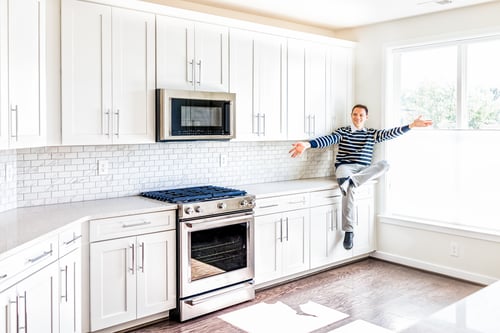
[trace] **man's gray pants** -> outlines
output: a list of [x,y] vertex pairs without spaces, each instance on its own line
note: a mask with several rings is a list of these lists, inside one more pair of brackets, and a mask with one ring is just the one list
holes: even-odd
[[337,167],[336,172],[336,176],[343,195],[342,204],[342,229],[346,232],[353,232],[356,220],[355,201],[356,188],[371,180],[373,180],[379,177],[389,169],[389,164],[384,160],[383,160],[369,166],[358,164],[343,164]]

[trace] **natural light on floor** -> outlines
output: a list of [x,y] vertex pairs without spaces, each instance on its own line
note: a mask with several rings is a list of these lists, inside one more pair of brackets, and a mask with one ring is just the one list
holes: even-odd
[[[296,307],[292,307],[279,301],[275,303],[260,303],[219,316],[223,320],[249,333],[277,332],[300,333],[308,333],[336,322],[349,317],[349,315],[324,306],[311,301]],[[332,331],[336,333],[389,333],[391,331],[363,321],[357,320]]]

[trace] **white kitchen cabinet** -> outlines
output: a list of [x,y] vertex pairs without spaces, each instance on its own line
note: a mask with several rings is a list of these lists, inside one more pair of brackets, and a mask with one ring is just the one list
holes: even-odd
[[255,280],[256,284],[264,283],[273,280],[305,271],[309,269],[309,209],[304,209],[285,213],[281,213],[255,217]]
[[26,278],[0,294],[0,304],[1,308],[0,321],[0,333],[33,332],[40,332],[55,333],[59,332],[58,322],[59,318],[58,313],[58,263],[54,262]]
[[279,140],[286,139],[286,39],[281,37],[235,29],[230,30],[230,92],[236,93],[236,138],[242,140]]
[[311,138],[328,134],[331,132],[331,120],[333,112],[330,99],[331,81],[330,50],[328,46],[322,44],[290,39],[288,39],[287,60],[288,111],[287,109],[288,129],[287,134],[289,139],[298,140]]
[[78,333],[82,332],[82,253],[81,245],[82,235],[81,224],[79,223],[67,228],[59,234],[59,319],[59,333]]
[[[90,252],[90,279],[91,331],[99,330],[151,315],[166,312],[175,307],[176,290],[175,275],[175,229],[175,212],[160,212],[148,214],[142,214],[90,221],[90,233],[91,237]],[[146,233],[159,228],[168,231]],[[128,237],[114,238],[119,235]]]
[[330,99],[333,106],[334,113],[333,111],[332,127],[335,128],[350,124],[350,115],[353,104],[353,63],[354,51],[352,47],[346,47],[336,46],[332,48],[331,79]]
[[18,148],[38,146],[46,145],[46,123],[47,119],[45,103],[45,20],[45,0],[0,0],[0,148]]
[[311,207],[310,211],[311,217],[311,243],[311,269],[335,263],[337,261],[347,259],[352,256],[352,250],[347,251],[343,247],[343,241],[344,233],[342,230],[342,198],[339,190],[326,190],[311,193],[311,204],[315,203],[317,206]]
[[228,36],[228,28],[223,26],[158,15],[156,19],[157,39],[156,38],[157,82],[158,88],[168,88],[172,89],[228,92],[228,69],[229,65]]
[[374,201],[374,184],[367,184],[357,189],[356,198],[355,214],[356,216],[354,234],[354,245],[352,250],[354,256],[371,252],[375,250],[374,229],[375,224]]
[[62,112],[62,144],[77,144],[146,143],[155,141],[155,18],[153,14],[76,0],[63,0],[61,20]]

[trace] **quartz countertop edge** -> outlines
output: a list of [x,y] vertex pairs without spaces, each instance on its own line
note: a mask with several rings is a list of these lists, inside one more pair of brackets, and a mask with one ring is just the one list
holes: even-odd
[[257,199],[264,198],[302,193],[306,191],[309,192],[333,189],[339,188],[336,179],[337,178],[313,178],[274,182],[251,184],[236,186],[234,187],[239,187],[247,192],[248,194],[255,195]]
[[16,253],[47,237],[51,236],[73,223],[81,223],[89,220],[106,218],[115,216],[148,213],[167,210],[175,210],[178,205],[137,196],[122,197],[106,199],[83,201],[59,204],[26,207],[14,209],[0,213],[0,260]]

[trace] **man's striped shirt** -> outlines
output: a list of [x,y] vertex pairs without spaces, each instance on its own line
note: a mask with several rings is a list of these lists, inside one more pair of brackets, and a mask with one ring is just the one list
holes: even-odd
[[348,126],[339,128],[329,135],[310,140],[311,148],[323,148],[335,144],[339,144],[335,165],[337,167],[342,164],[355,164],[370,165],[372,160],[374,145],[381,142],[395,138],[411,130],[408,125],[389,129],[365,129],[357,130],[352,126]]

